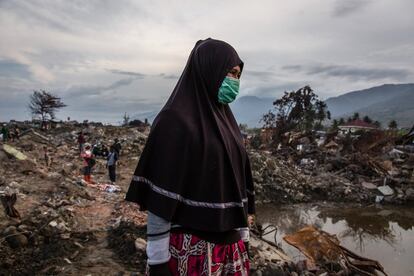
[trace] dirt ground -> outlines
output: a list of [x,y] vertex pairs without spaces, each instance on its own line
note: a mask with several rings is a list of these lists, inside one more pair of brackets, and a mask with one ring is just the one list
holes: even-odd
[[[137,162],[138,154],[130,149],[135,141],[140,149],[143,144],[134,138],[136,133],[133,129],[112,129],[102,128],[90,130],[87,139],[92,142],[96,137],[110,144],[114,138],[125,138],[118,168],[118,179],[116,184],[121,188],[121,192],[109,192],[100,189],[108,180],[104,158],[98,158],[93,177],[97,185],[90,186],[80,181],[80,170],[83,162],[79,156],[76,141],[76,134],[67,135],[69,130],[49,134],[52,140],[46,141],[32,134],[25,135],[19,141],[8,143],[27,156],[27,160],[18,160],[10,156],[1,155],[0,172],[1,177],[0,186],[4,191],[17,193],[17,201],[14,207],[20,214],[20,218],[10,218],[0,209],[0,275],[143,275],[145,268],[145,247],[135,248],[134,241],[139,237],[145,238],[145,214],[138,211],[137,205],[124,201],[124,197]],[[47,168],[42,146],[47,146],[48,155],[53,162]]]
[[[144,146],[149,130],[130,127],[92,126],[69,126],[47,131],[27,129],[19,141],[0,143],[0,196],[3,204],[0,208],[0,275],[144,275],[146,259],[145,252],[146,214],[139,211],[137,205],[124,200],[132,175]],[[387,188],[393,190],[389,195],[382,196],[387,203],[398,203],[412,201],[414,197],[413,155],[392,148],[377,159],[349,160],[337,155],[327,158],[319,158],[325,156],[325,150],[296,153],[299,166],[291,157],[296,155],[289,154],[286,160],[281,153],[274,155],[267,151],[249,150],[256,193],[256,203],[276,201],[280,203],[307,202],[315,200],[340,200],[372,204],[380,194],[378,190],[384,178],[381,171],[364,174],[366,170],[387,165],[388,170],[383,174],[395,176],[387,178]],[[311,274],[299,265],[293,264],[291,259],[277,248],[261,238],[263,232],[250,240],[252,275],[298,275],[296,272],[307,273],[302,275],[320,275],[322,271]],[[116,137],[121,141],[122,149],[117,169],[117,186],[110,186],[105,157],[98,157],[93,173],[94,185],[83,182],[81,172],[84,161],[80,158],[76,137],[82,129],[89,143],[111,145]],[[16,218],[6,214],[6,207]],[[317,163],[318,158],[324,161]]]

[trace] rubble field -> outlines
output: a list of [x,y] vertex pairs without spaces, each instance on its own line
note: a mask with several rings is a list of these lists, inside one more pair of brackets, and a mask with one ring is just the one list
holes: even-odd
[[[143,274],[145,270],[145,247],[135,247],[134,240],[139,237],[145,240],[145,231],[134,231],[145,225],[146,215],[138,211],[137,205],[123,200],[132,174],[146,139],[146,134],[134,128],[106,127],[68,127],[53,129],[46,133],[35,130],[29,130],[23,134],[20,140],[0,145],[0,195],[3,199],[12,194],[16,194],[16,203],[11,207],[17,211],[19,217],[13,218],[7,216],[5,210],[0,211],[0,275],[120,275]],[[76,140],[78,132],[83,130],[89,143],[93,144],[97,141],[110,145],[116,137],[123,141],[123,149],[118,168],[118,185],[122,190],[119,192],[105,188],[110,184],[105,166],[106,159],[97,156],[97,162],[93,174],[95,185],[89,185],[84,182],[81,174],[82,162]],[[44,157],[44,146],[48,148],[49,165]],[[128,232],[133,232],[133,236],[126,236]],[[136,227],[131,231],[132,226]]]
[[374,132],[372,133],[364,133],[358,136],[334,136],[328,139],[311,139],[302,133],[292,134],[291,143],[287,146],[265,150],[257,150],[251,149],[249,153],[255,186],[257,203],[271,203],[281,204],[314,202],[318,201],[359,203],[363,205],[380,204],[414,204],[414,145],[396,145],[396,137],[386,132]]
[[[125,201],[124,197],[148,134],[148,128],[102,126],[64,126],[46,132],[24,127],[20,139],[14,142],[0,143],[0,192],[3,208],[0,213],[0,275],[143,275],[145,268],[145,236],[146,214],[139,211],[137,205]],[[293,153],[285,151],[273,152],[249,149],[258,204],[272,202],[283,204],[324,200],[358,202],[372,205],[375,201],[393,204],[404,204],[414,201],[413,167],[414,161],[413,154],[393,147],[374,156],[368,153],[341,155],[329,148],[315,148],[309,143],[305,150]],[[97,156],[93,174],[94,185],[83,182],[81,173],[82,165],[76,138],[80,131],[84,132],[87,142],[94,144],[98,142],[110,146],[117,137],[121,142],[122,148],[117,168],[117,186],[110,185],[105,164],[107,159]],[[294,263],[275,246],[261,238],[260,233],[253,236],[251,244],[253,275],[299,275],[294,271],[300,271]],[[46,160],[44,153],[45,148],[48,156]]]

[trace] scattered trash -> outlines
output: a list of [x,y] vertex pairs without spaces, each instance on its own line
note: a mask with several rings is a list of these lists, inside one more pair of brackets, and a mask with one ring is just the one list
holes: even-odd
[[[145,230],[138,227],[145,224],[146,216],[134,206],[122,203],[123,195],[121,191],[129,180],[126,176],[134,170],[144,146],[149,129],[125,128],[110,126],[63,123],[62,127],[43,133],[22,127],[21,140],[11,146],[2,144],[0,151],[0,193],[5,211],[19,219],[3,216],[1,231],[11,226],[8,236],[3,232],[0,237],[0,270],[8,274],[60,274],[87,275],[86,271],[76,271],[80,266],[87,267],[95,260],[88,258],[92,249],[104,250],[92,243],[98,239],[108,239],[109,249],[113,251],[118,261],[143,273],[145,266],[142,261],[145,257]],[[414,149],[411,145],[395,146],[389,136],[369,138],[363,136],[346,138],[336,134],[324,133],[315,138],[305,133],[290,133],[286,138],[291,144],[281,143],[273,148],[262,144],[260,149],[248,147],[256,193],[257,204],[275,201],[279,203],[308,202],[315,200],[334,200],[367,204],[378,202],[397,203],[414,202]],[[97,184],[90,184],[80,179],[79,149],[76,138],[80,130],[84,131],[86,139],[93,144],[103,143],[109,146],[117,136],[122,143],[122,152],[118,168],[122,171],[116,185],[109,184],[104,158],[97,157],[93,174]],[[264,275],[273,275],[282,265],[278,262],[291,263],[291,259],[278,250],[277,245],[265,242],[253,234],[251,245],[254,269]],[[50,165],[45,167],[42,147],[47,144]],[[21,215],[14,208],[13,199],[4,197],[15,193]],[[319,264],[307,261],[302,266],[308,269],[320,268]],[[102,262],[110,255],[104,252]],[[25,247],[23,251],[14,250],[20,247]],[[107,238],[101,231],[108,231]],[[293,275],[296,268],[289,268]],[[388,181],[383,183],[384,176]]]
[[[93,129],[81,124],[77,126],[63,123],[60,128],[52,129],[45,132],[33,131],[33,127],[22,123],[19,127],[22,131],[19,140],[5,144],[0,142],[0,195],[1,199],[0,224],[0,274],[11,275],[57,275],[61,274],[86,275],[91,272],[91,267],[99,265],[101,274],[110,275],[121,272],[128,273],[132,268],[139,276],[145,272],[145,251],[135,259],[135,262],[124,266],[118,258],[114,247],[108,248],[102,245],[105,241],[112,216],[134,221],[140,225],[145,225],[145,213],[139,212],[136,206],[131,206],[124,201],[124,195],[118,192],[130,181],[122,175],[132,175],[136,163],[145,143],[149,128],[143,128],[142,132],[133,127],[129,128],[98,125]],[[84,128],[87,140],[95,144],[98,140],[108,144],[117,136],[122,142],[124,151],[118,167],[120,172],[119,185],[105,185],[95,187],[78,181],[82,164],[79,160],[79,150],[76,139],[77,132]],[[93,174],[96,182],[107,182],[108,176],[105,167],[106,160],[102,157],[97,157]],[[126,248],[135,247],[134,240],[123,243]],[[140,237],[145,239],[145,230]],[[45,151],[49,158],[45,161]],[[120,208],[123,204],[130,206]],[[115,254],[111,254],[109,250],[113,250]],[[120,233],[127,230],[122,228]]]
[[110,193],[119,192],[121,191],[121,188],[119,186],[110,184],[106,184],[103,186],[103,190]]

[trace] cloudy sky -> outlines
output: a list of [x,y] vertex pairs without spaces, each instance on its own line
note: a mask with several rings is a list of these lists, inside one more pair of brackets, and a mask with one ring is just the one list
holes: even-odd
[[60,119],[68,117],[79,120],[87,119],[108,122],[120,121],[124,111],[131,115],[156,110],[166,101],[182,71],[189,53],[197,40],[209,37],[225,40],[234,46],[245,63],[241,86],[241,95],[253,95],[276,98],[286,90],[296,89],[308,84],[324,99],[350,91],[388,83],[403,83],[414,82],[414,0],[346,0],[234,1],[83,1],[36,1],[0,0],[0,121],[15,119],[21,120],[30,118],[27,106],[30,94],[35,90],[44,89],[60,96],[68,106],[57,114]]

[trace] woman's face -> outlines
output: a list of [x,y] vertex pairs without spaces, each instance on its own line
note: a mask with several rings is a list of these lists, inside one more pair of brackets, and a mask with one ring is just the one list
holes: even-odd
[[241,73],[241,69],[239,65],[235,66],[228,72],[226,76],[231,77],[236,79],[240,79]]

